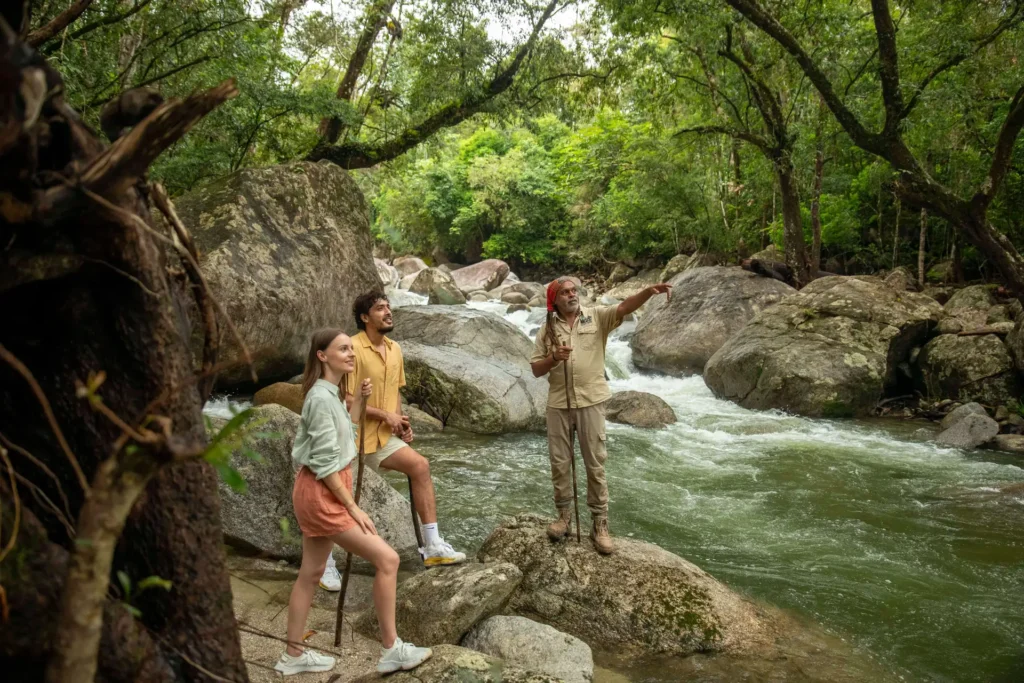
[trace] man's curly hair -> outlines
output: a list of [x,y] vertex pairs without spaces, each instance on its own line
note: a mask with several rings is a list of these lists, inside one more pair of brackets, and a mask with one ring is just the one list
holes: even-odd
[[357,327],[361,330],[365,330],[365,322],[360,318],[364,314],[368,314],[377,302],[381,300],[389,302],[387,295],[382,290],[372,290],[356,297],[352,309]]

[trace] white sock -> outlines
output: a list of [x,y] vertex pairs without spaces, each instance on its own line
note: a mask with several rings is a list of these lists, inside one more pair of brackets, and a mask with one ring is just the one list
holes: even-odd
[[421,528],[424,539],[424,542],[427,547],[431,546],[440,539],[437,523],[430,523],[428,524],[422,524]]
[[325,570],[327,569],[334,568],[336,569],[336,561],[333,555],[333,551],[328,557]]

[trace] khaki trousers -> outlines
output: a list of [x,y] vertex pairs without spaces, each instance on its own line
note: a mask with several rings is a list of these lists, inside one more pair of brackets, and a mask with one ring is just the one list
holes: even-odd
[[[605,421],[603,403],[594,406],[572,409],[578,425],[575,439],[579,443],[587,476],[587,504],[593,517],[607,517],[608,495],[604,466],[607,457]],[[571,460],[573,456],[570,445],[570,409],[547,407],[547,425],[549,449],[555,504],[557,509],[572,506],[573,495],[571,471]]]

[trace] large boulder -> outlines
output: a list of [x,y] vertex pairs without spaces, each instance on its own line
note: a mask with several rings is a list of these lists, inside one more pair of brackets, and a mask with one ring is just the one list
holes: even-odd
[[[244,169],[176,200],[177,211],[191,230],[201,256],[201,265],[211,289],[235,325],[253,357],[261,381],[288,378],[303,368],[311,332],[322,327],[340,325],[354,332],[351,308],[354,297],[380,284],[372,256],[369,213],[361,191],[346,171],[331,163],[295,162],[287,165]],[[220,388],[250,383],[250,375],[242,360],[241,349],[233,335],[223,331],[218,362],[225,365],[218,378]]]
[[634,276],[636,270],[623,263],[617,263],[613,268],[609,275],[606,279],[604,285],[609,288],[613,287],[628,280]]
[[587,644],[577,638],[546,625],[519,616],[493,616],[476,625],[466,636],[462,642],[463,646],[503,660],[509,665],[550,675],[568,683],[590,683],[593,679],[594,666],[592,652]]
[[600,556],[587,544],[549,542],[543,519],[524,514],[496,529],[483,544],[478,557],[485,562],[511,562],[523,571],[523,580],[507,606],[506,613],[537,619],[587,642],[592,647],[614,651],[686,656],[698,652],[747,652],[771,647],[772,618],[691,563],[652,544],[617,537],[615,555]]
[[995,302],[991,287],[984,285],[973,285],[956,290],[943,307],[944,316],[954,318],[961,323],[963,329],[970,330],[985,325],[989,311]]
[[413,256],[404,256],[394,259],[392,264],[403,278],[407,276],[416,274],[428,267],[426,263],[420,258]]
[[377,270],[380,281],[383,287],[393,287],[397,288],[401,280],[401,276],[398,270],[386,262],[378,258],[374,258],[374,263]]
[[[300,419],[299,415],[280,405],[272,404],[254,408],[249,422],[244,430],[234,434],[244,436],[229,443],[236,449],[229,455],[229,464],[244,478],[246,490],[240,493],[220,479],[221,519],[225,541],[248,552],[258,552],[267,557],[297,562],[301,557],[301,533],[294,515],[292,497],[295,472],[291,451]],[[360,506],[373,520],[379,533],[400,555],[405,563],[417,565],[420,561],[407,500],[370,468],[365,468]],[[220,418],[211,418],[212,433],[216,433],[228,422]],[[259,455],[259,461],[244,453],[246,449]],[[260,436],[268,433],[275,436]]]
[[919,291],[919,286],[916,278],[907,267],[900,266],[887,275],[884,279],[885,284],[899,292],[908,291]]
[[253,404],[257,406],[273,404],[282,406],[301,416],[304,398],[301,385],[284,382],[278,382],[263,388],[256,392],[253,398]]
[[[386,680],[390,683],[559,683],[558,679],[545,674],[527,671],[507,664],[502,660],[465,648],[454,645],[439,645],[432,648],[432,658],[412,671],[400,671],[388,676]],[[380,674],[373,673],[356,678],[351,683],[379,683],[382,679]]]
[[501,296],[501,301],[505,303],[514,304],[526,304],[531,300],[525,294],[514,291],[504,291]]
[[936,300],[919,293],[897,292],[883,284],[841,276],[830,276],[813,281],[803,289],[760,313],[712,356],[705,367],[704,380],[716,395],[752,409],[778,409],[813,417],[868,416],[888,387],[894,386],[901,378],[899,365],[904,364],[913,348],[923,343],[942,311]]
[[635,391],[623,391],[614,393],[604,405],[606,419],[612,422],[647,428],[660,428],[677,421],[674,411],[663,399],[650,393]]
[[1024,316],[1019,316],[1013,330],[1007,335],[1005,343],[1013,359],[1014,364],[1018,371],[1024,373]]
[[[484,564],[472,563],[426,570],[401,583],[398,587],[396,599],[396,627],[402,638],[421,645],[456,644],[479,622],[503,609],[509,598],[522,581],[522,573],[516,566],[506,562]],[[372,637],[380,632],[375,608],[370,607],[354,619],[352,627]]]
[[976,448],[990,441],[999,434],[999,426],[997,422],[986,415],[970,414],[957,421],[950,427],[939,433],[936,437],[936,441],[941,444],[963,449],[971,449]]
[[546,298],[546,285],[534,282],[517,282],[503,288],[503,292],[507,291],[520,293],[528,297],[528,299],[533,299],[537,297]]
[[667,282],[676,276],[689,268],[693,257],[686,254],[677,254],[670,259],[662,270],[659,278],[661,282]]
[[434,305],[449,305],[466,303],[465,294],[458,288],[450,274],[436,268],[428,268],[418,273],[413,280],[409,287],[409,291],[418,294],[428,296],[428,303]]
[[488,259],[478,263],[460,268],[452,272],[452,276],[457,286],[464,292],[479,290],[490,290],[502,284],[509,272],[509,266],[503,261],[496,259]]
[[650,269],[644,271],[633,277],[619,284],[605,293],[606,295],[620,300],[624,300],[629,297],[642,291],[650,286],[661,282],[661,269]]
[[984,406],[976,402],[969,402],[954,409],[944,416],[940,424],[941,429],[945,430],[951,427],[957,422],[971,414],[975,414],[987,416],[988,414]]
[[775,304],[797,290],[777,280],[762,277],[737,267],[712,266],[687,270],[670,281],[673,286],[671,300],[660,296],[651,301],[647,312],[638,324],[630,343],[634,353],[633,362],[638,367],[680,376],[702,373],[710,357],[759,312]]
[[534,344],[513,324],[494,314],[465,307],[444,306],[402,308],[394,312],[395,327],[390,336],[400,341],[404,356],[407,381],[405,392],[408,401],[429,408],[434,415],[447,416],[447,424],[470,432],[491,434],[542,428],[546,412],[547,381],[533,377],[529,363]]
[[1006,345],[997,335],[960,335],[943,334],[934,338],[925,345],[916,359],[916,366],[921,384],[927,397],[934,399],[949,398],[960,401],[974,401],[993,406],[1000,405],[1019,396],[1021,387],[1017,371]]

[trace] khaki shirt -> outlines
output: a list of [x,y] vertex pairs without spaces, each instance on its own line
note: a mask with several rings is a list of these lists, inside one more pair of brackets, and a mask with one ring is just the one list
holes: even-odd
[[[367,406],[390,412],[397,412],[399,405],[399,389],[406,385],[403,356],[398,343],[384,336],[386,360],[373,346],[365,331],[361,331],[352,338],[355,355],[355,370],[346,377],[346,392],[355,396],[364,378],[369,378],[372,383],[372,393],[368,399]],[[391,427],[385,422],[366,417],[367,432],[365,446],[365,454],[375,453],[392,435]]]
[[[566,322],[557,312],[554,316],[554,329],[559,345],[568,345],[574,348],[568,361],[571,402],[572,408],[593,406],[607,400],[612,396],[605,377],[605,351],[608,335],[623,322],[617,315],[617,305],[604,307],[582,308],[571,331]],[[548,374],[549,386],[548,407],[566,408],[565,372],[562,362],[557,362]],[[552,350],[546,322],[538,331],[531,363],[539,362],[551,355]]]

